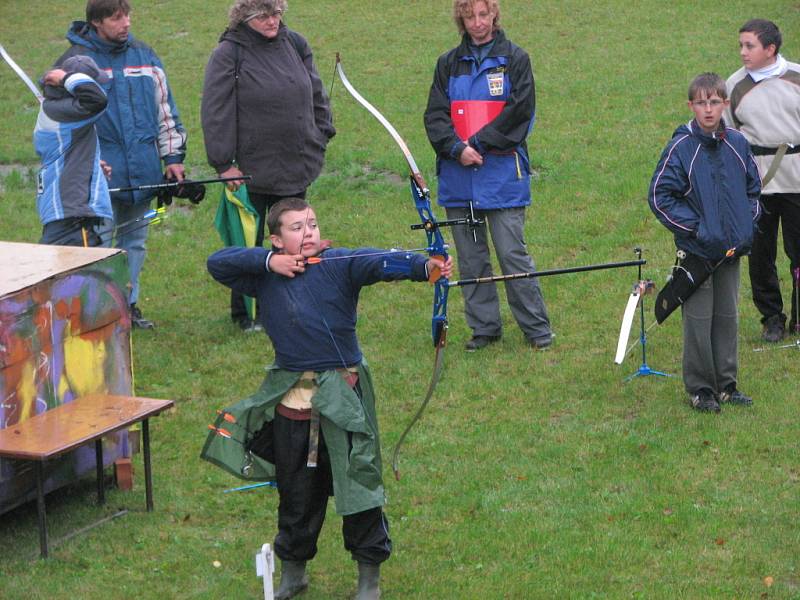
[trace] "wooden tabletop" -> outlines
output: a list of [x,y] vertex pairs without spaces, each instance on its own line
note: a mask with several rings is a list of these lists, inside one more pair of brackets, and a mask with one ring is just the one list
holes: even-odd
[[138,397],[95,394],[81,397],[19,423],[0,430],[0,457],[30,460],[44,460],[57,456],[96,439],[125,428],[174,406],[174,401]]
[[17,243],[0,241],[0,297],[18,291],[55,275],[77,269],[119,253],[120,249],[100,248],[89,248]]

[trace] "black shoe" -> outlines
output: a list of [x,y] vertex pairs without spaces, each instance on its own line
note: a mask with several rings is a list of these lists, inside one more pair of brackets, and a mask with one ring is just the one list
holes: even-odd
[[721,392],[718,397],[720,404],[726,403],[743,406],[750,406],[753,402],[752,398],[746,395],[737,389],[735,385],[727,387],[725,391]]
[[498,341],[501,339],[501,335],[492,336],[478,335],[473,335],[471,339],[466,343],[465,348],[468,352],[476,351],[486,347],[490,344]]
[[552,344],[555,337],[555,333],[551,333],[550,335],[536,338],[526,338],[526,342],[532,347],[538,350],[545,350],[549,348]]
[[696,394],[689,394],[689,404],[696,410],[702,412],[710,412],[719,413],[721,410],[720,405],[715,396],[715,395],[706,391],[701,391]]
[[770,317],[763,322],[763,330],[762,337],[764,341],[771,343],[776,343],[781,341],[785,335],[785,317],[781,313]]
[[143,318],[141,310],[140,310],[135,303],[130,305],[131,322],[133,327],[141,329],[153,329],[155,326],[154,322]]

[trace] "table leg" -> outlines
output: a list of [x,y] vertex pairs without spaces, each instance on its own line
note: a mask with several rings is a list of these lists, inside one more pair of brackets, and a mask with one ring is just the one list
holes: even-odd
[[105,505],[104,482],[104,474],[103,455],[102,438],[95,441],[96,464],[97,484],[97,491],[98,505]]
[[143,458],[145,475],[146,495],[146,504],[148,512],[153,510],[152,479],[150,455],[149,419],[143,419],[142,424]]
[[38,523],[40,542],[40,554],[41,558],[48,558],[48,539],[45,504],[44,489],[44,461],[36,461],[37,506]]

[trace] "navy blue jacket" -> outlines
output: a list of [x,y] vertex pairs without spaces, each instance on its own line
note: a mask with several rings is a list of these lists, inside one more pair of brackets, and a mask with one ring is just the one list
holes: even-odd
[[[437,155],[437,171],[439,179],[438,204],[447,207],[465,207],[471,199],[475,208],[485,210],[521,207],[531,203],[529,158],[525,140],[532,129],[535,111],[535,92],[532,68],[528,54],[506,38],[503,30],[498,30],[492,48],[480,65],[472,54],[466,33],[459,46],[439,57],[424,118],[428,137]],[[453,102],[474,101],[482,102],[503,101],[505,105],[499,115],[469,137],[469,143],[483,156],[483,166],[462,166],[458,160],[466,144],[456,133],[452,114]]]
[[673,234],[678,248],[712,261],[720,261],[733,247],[738,255],[747,254],[752,246],[755,223],[760,216],[759,198],[761,187],[761,180],[748,143],[741,133],[723,125],[715,134],[707,134],[694,120],[677,128],[662,154],[652,179],[648,198],[651,209],[658,218]]
[[[85,22],[75,21],[67,34],[67,39],[74,45],[57,60],[56,67],[72,55],[88,54],[111,79],[104,88],[109,98],[108,109],[96,123],[103,158],[112,168],[111,188],[158,184],[163,181],[162,162],[166,165],[183,163],[186,149],[186,133],[182,124],[160,60],[150,47],[130,36],[124,44],[113,44],[105,41]],[[150,190],[112,194],[115,200],[131,203],[148,202],[157,192]]]
[[[426,257],[413,253],[388,256],[368,256],[351,259],[327,261],[307,266],[305,273],[289,278],[266,270],[266,262],[270,252],[263,248],[229,247],[216,252],[208,258],[207,268],[214,279],[241,294],[257,298],[260,309],[260,319],[274,347],[276,365],[290,371],[320,371],[358,365],[363,358],[356,335],[357,305],[361,288],[378,282],[405,279],[426,281]],[[351,250],[338,248],[325,251],[320,255],[324,258],[362,253],[370,254],[381,251],[373,248]],[[390,272],[386,265],[396,265],[405,263],[407,273]]]

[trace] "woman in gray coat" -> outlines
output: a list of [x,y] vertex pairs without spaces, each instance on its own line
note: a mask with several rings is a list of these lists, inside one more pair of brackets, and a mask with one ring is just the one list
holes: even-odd
[[[305,197],[306,190],[322,170],[327,143],[335,135],[328,97],[313,61],[312,51],[304,37],[286,27],[282,20],[287,4],[285,0],[238,0],[230,9],[230,21],[206,67],[201,114],[208,163],[223,177],[235,177],[246,174],[253,178],[248,184],[249,201],[259,213],[260,221],[255,244],[259,247],[263,243],[265,215],[273,204],[285,197]],[[254,323],[246,312],[243,297],[232,292],[231,301],[231,317],[244,330],[253,330]],[[231,189],[237,188],[239,182],[231,182]]]

